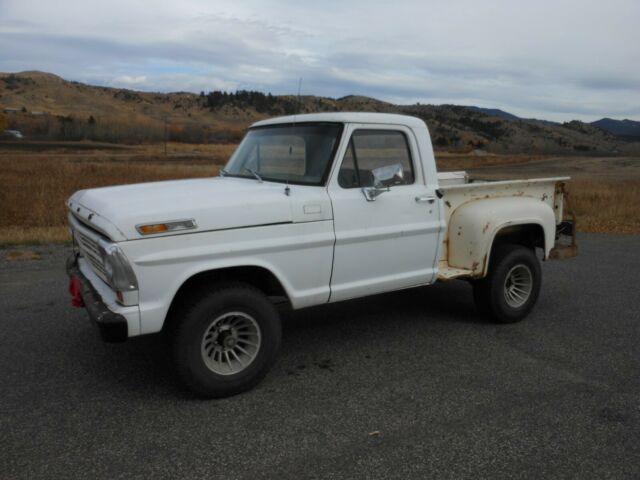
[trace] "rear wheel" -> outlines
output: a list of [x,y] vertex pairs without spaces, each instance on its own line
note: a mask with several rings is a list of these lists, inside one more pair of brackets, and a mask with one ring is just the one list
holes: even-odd
[[173,334],[173,352],[179,375],[188,388],[201,395],[213,398],[229,396],[248,390],[257,384],[266,374],[274,362],[280,346],[281,336],[280,320],[276,309],[263,293],[250,285],[240,284],[228,284],[212,289],[203,290],[185,302],[188,306],[176,324]]
[[541,285],[541,267],[534,251],[520,245],[507,244],[496,247],[491,260],[487,277],[473,283],[474,301],[480,313],[484,314],[501,323],[512,323],[522,320],[532,309],[538,298]]

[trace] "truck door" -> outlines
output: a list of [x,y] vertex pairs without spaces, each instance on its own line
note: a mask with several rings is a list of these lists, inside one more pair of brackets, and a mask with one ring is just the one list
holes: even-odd
[[345,132],[348,143],[337,163],[328,187],[332,204],[336,237],[331,285],[331,302],[434,282],[436,271],[439,237],[441,231],[440,202],[436,195],[436,181],[426,183],[414,132],[410,129],[400,126],[350,125]]

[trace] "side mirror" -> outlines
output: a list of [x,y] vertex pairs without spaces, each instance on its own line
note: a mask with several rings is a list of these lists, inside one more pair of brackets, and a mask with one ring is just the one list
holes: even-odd
[[399,163],[385,166],[374,169],[371,172],[374,178],[374,186],[384,186],[388,187],[400,181],[404,180],[404,172],[402,164]]
[[381,193],[389,191],[391,185],[393,185],[404,179],[404,171],[401,163],[384,166],[371,170],[374,185],[370,187],[363,187],[362,191],[367,201],[374,201]]

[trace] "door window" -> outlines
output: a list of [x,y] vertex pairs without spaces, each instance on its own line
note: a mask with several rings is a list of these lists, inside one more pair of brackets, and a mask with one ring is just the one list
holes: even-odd
[[373,130],[358,130],[352,135],[338,175],[338,182],[341,187],[348,188],[370,187],[374,185],[374,177],[372,173],[374,169],[398,164],[402,166],[404,176],[395,180],[394,185],[405,185],[414,183],[414,173],[409,146],[405,134],[399,131]]

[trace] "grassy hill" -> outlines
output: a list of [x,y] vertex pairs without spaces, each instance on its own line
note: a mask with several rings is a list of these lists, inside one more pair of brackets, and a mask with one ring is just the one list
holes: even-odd
[[420,117],[427,121],[436,149],[465,151],[480,149],[498,153],[539,153],[624,154],[640,152],[640,142],[619,137],[597,126],[577,121],[559,124],[536,120],[513,118],[497,110],[449,105],[395,105],[364,96],[348,96],[337,99],[313,96],[274,96],[258,92],[203,92],[199,94],[184,92],[167,93],[145,92],[88,85],[65,80],[52,74],[34,71],[0,74],[0,107],[5,110],[9,128],[20,130],[31,139],[54,140],[89,140],[119,143],[151,143],[165,140],[196,143],[236,143],[248,125],[257,120],[276,115],[332,111],[365,111],[403,113]]

